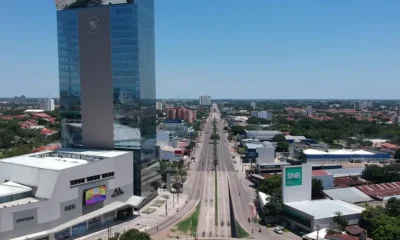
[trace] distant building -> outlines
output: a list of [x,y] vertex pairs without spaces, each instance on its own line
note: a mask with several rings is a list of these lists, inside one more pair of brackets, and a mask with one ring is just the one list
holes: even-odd
[[193,111],[188,109],[179,107],[180,108],[171,108],[167,109],[167,115],[166,113],[167,119],[168,120],[183,120],[189,123],[191,123],[195,121],[196,119],[196,112]]
[[[312,149],[307,149],[303,151],[307,158],[308,162],[339,162],[387,162],[391,159],[391,155],[389,153],[379,152],[374,152],[363,150],[349,150],[345,149],[328,151],[328,152]],[[295,150],[295,155],[299,154],[299,150]]]
[[256,107],[256,103],[255,102],[251,102],[251,106],[254,110]]
[[258,139],[261,141],[267,141],[272,140],[273,137],[278,134],[282,134],[283,133],[279,131],[267,130],[260,130],[256,131],[250,130],[245,130],[245,138],[250,139],[255,138],[253,139]]
[[174,135],[181,138],[184,138],[188,136],[188,127],[187,123],[184,123],[180,121],[172,122],[168,122],[168,119],[165,123],[161,123],[158,127],[159,127],[159,130],[161,130],[173,132]]
[[48,98],[44,100],[44,111],[54,111],[55,106],[54,101],[54,99],[53,99]]
[[311,106],[307,106],[306,109],[307,116],[312,116],[313,112],[312,107]]
[[199,99],[199,104],[203,106],[207,106],[211,105],[211,97],[207,95],[205,96],[200,96]]
[[159,101],[157,102],[156,103],[156,109],[159,110],[163,110],[163,104],[164,106],[163,102]]
[[270,120],[272,120],[272,112],[268,111],[252,111],[251,114],[251,116],[265,119]]
[[370,101],[358,101],[354,103],[354,109],[358,110],[362,110],[367,108],[372,107],[372,102]]
[[169,146],[168,146],[165,145],[160,148],[160,159],[163,160],[174,161],[178,161],[182,159],[183,155],[183,150],[180,148],[176,148]]
[[245,154],[246,158],[255,159],[255,163],[259,164],[264,163],[269,163],[274,162],[275,156],[275,148],[272,144],[271,142],[265,142],[261,143],[249,143],[245,144],[246,153]]

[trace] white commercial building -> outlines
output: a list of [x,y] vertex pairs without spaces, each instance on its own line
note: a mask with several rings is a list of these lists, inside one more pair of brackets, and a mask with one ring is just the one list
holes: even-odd
[[200,96],[199,99],[199,104],[204,106],[208,106],[211,105],[211,97],[207,95],[205,96]]
[[163,102],[159,101],[157,101],[156,104],[156,110],[163,110],[163,104],[164,106]]
[[308,162],[308,164],[288,166],[284,166],[282,174],[282,197],[284,206],[283,207],[282,216],[284,221],[284,225],[294,230],[303,230],[311,232],[319,228],[329,227],[337,212],[340,212],[348,220],[349,224],[357,224],[361,214],[364,208],[352,204],[341,200],[311,200],[312,178],[312,166]]
[[245,144],[246,150],[246,157],[251,158],[255,158],[257,164],[267,163],[271,163],[274,162],[275,156],[275,148],[271,142],[265,142],[261,143],[247,143]]
[[174,139],[174,133],[170,131],[166,131],[160,130],[162,131],[157,131],[157,137],[156,135],[157,143],[168,143]]
[[68,239],[77,237],[116,220],[125,220],[132,217],[134,208],[142,202],[142,197],[133,196],[133,152],[74,149],[60,149],[55,151],[50,151],[4,159],[0,161],[0,239],[11,239],[15,238],[28,239]]
[[182,138],[184,138],[188,136],[188,127],[187,123],[181,122],[165,122],[167,123],[163,123],[159,124],[159,130],[167,131],[171,132],[176,136]]
[[160,147],[160,159],[163,160],[174,161],[178,161],[182,159],[183,155],[183,150],[180,148],[176,148],[169,146],[168,146],[165,145]]
[[55,108],[54,99],[52,99],[48,98],[44,100],[44,111],[54,111]]
[[272,120],[272,112],[268,111],[252,111],[251,114],[251,116],[265,119],[270,120]]
[[255,138],[253,139],[258,139],[261,141],[265,141],[272,140],[273,137],[278,134],[282,134],[283,133],[279,131],[267,130],[245,130],[245,137],[248,139]]

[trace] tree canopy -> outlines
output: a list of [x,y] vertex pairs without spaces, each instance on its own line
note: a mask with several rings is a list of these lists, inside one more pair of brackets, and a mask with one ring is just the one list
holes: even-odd
[[314,178],[312,180],[312,199],[320,199],[324,198],[323,187],[322,181],[318,179]]
[[151,240],[150,235],[148,233],[140,232],[139,230],[135,229],[131,229],[123,233],[119,239],[120,240]]
[[368,165],[362,173],[362,177],[367,180],[372,181],[376,183],[385,183],[389,182],[400,181],[400,166],[399,162],[394,164],[382,166],[374,165]]

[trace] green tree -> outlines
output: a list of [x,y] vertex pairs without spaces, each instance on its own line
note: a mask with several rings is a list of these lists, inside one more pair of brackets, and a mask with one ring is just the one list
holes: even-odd
[[339,225],[339,227],[340,225],[343,231],[344,229],[344,228],[348,226],[348,220],[344,217],[340,211],[336,211],[334,216],[333,221]]
[[272,139],[273,143],[274,142],[286,141],[286,139],[284,135],[282,134],[276,134]]
[[267,199],[267,202],[264,206],[264,207],[263,211],[266,217],[275,217],[279,215],[281,213],[283,204],[282,201],[282,197],[279,195],[274,194]]
[[298,156],[298,161],[299,159],[302,163],[306,163],[307,161],[307,156],[302,149],[301,151],[300,149],[300,152]]
[[276,151],[279,152],[288,152],[289,150],[289,143],[286,141],[279,141],[277,144],[277,146]]
[[366,230],[367,230],[368,234],[371,235],[374,229],[373,228],[373,219],[376,219],[382,215],[384,215],[386,211],[382,206],[375,206],[377,207],[371,206],[367,206],[367,207],[361,214],[359,221],[359,225]]
[[140,232],[139,230],[135,229],[131,229],[123,233],[119,239],[120,240],[151,240],[150,235],[148,233]]
[[263,180],[263,181],[259,186],[257,190],[271,196],[275,193],[281,191],[282,183],[282,177],[279,175],[274,175],[270,177]]
[[394,198],[390,198],[386,204],[386,211],[389,216],[394,217],[400,217],[400,199]]
[[312,180],[312,199],[320,199],[324,198],[323,185],[321,180],[314,178]]
[[400,160],[400,148],[398,148],[395,152],[393,158],[397,160]]

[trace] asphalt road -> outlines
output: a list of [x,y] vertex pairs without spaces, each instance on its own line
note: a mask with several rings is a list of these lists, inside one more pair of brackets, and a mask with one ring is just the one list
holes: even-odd
[[186,204],[181,208],[177,214],[173,216],[168,218],[161,224],[157,226],[150,228],[147,232],[152,236],[167,230],[172,226],[173,226],[186,217],[188,213],[192,212],[199,202],[200,201],[207,169],[205,164],[201,164],[207,157],[209,152],[211,152],[209,141],[211,130],[212,125],[211,118],[209,118],[204,126],[204,130],[199,138],[203,147],[202,149],[198,149],[195,151],[201,150],[200,159],[196,159],[196,165],[197,167],[190,172],[195,176],[190,176],[191,180],[188,184],[184,184],[183,191],[188,194],[189,197]]

